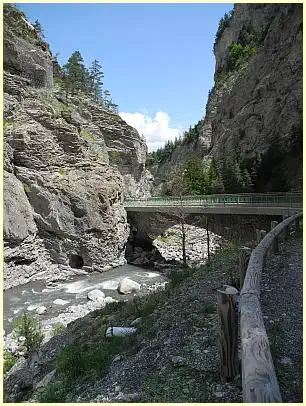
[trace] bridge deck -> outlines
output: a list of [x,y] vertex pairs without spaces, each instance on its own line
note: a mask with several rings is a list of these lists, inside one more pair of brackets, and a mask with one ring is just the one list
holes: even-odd
[[148,199],[137,200],[135,199],[129,199],[125,201],[124,205],[127,211],[134,212],[167,212],[174,213],[179,209],[184,209],[185,212],[191,213],[230,214],[263,215],[276,215],[289,216],[301,211],[303,206],[302,203],[302,193],[277,193],[257,194],[220,195],[196,196],[183,196],[182,199],[178,197],[155,197]]

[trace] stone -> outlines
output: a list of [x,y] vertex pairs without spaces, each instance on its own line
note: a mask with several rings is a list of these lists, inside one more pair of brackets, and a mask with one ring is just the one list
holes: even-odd
[[119,293],[123,294],[127,294],[135,292],[140,290],[141,286],[140,284],[128,278],[124,278],[119,282],[118,289]]
[[55,299],[53,302],[54,304],[63,306],[69,303],[70,303],[70,301],[61,299]]
[[56,369],[55,369],[50,372],[42,379],[36,384],[34,385],[34,389],[40,391],[44,390],[50,383],[51,382],[53,378],[56,373]]
[[184,366],[186,363],[185,359],[183,357],[179,356],[172,356],[171,359],[172,362],[175,367],[177,367]]
[[142,319],[140,316],[139,318],[137,318],[131,322],[131,324],[132,326],[137,325],[139,325],[141,323]]
[[293,364],[292,360],[288,357],[283,357],[280,361],[281,364],[286,365],[291,365]]
[[47,312],[47,308],[45,306],[41,306],[37,308],[36,309],[36,313],[39,315],[41,315]]
[[117,302],[116,300],[109,296],[107,297],[105,297],[104,302],[106,304]]
[[101,291],[97,289],[91,290],[93,291],[88,292],[87,297],[89,300],[96,301],[104,301],[105,297],[105,294]]

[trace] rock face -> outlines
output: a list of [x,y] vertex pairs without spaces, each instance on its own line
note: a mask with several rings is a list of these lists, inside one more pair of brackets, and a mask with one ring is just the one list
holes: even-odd
[[[215,72],[215,84],[209,95],[204,118],[200,122],[200,136],[188,144],[176,148],[169,159],[159,166],[151,169],[155,179],[155,193],[159,193],[168,180],[169,168],[183,166],[189,158],[198,157],[208,161],[213,156],[221,159],[229,150],[239,146],[242,156],[251,166],[256,158],[259,162],[258,174],[255,186],[257,191],[281,191],[302,189],[302,6],[298,4],[237,4],[234,8],[233,16],[215,46],[216,67]],[[249,44],[252,37],[255,42],[255,53],[238,69],[228,70],[229,48],[232,43]]]
[[147,148],[144,139],[118,116],[85,97],[71,96],[64,104],[60,89],[52,85],[52,58],[48,49],[43,50],[24,30],[22,38],[8,28],[14,26],[15,16],[5,23],[4,48],[4,177],[5,288],[26,282],[40,273],[47,279],[60,278],[69,273],[71,268],[94,267],[99,270],[111,264],[125,264],[124,253],[129,231],[125,210],[122,204],[125,196],[144,196],[149,194],[151,176],[145,168]]

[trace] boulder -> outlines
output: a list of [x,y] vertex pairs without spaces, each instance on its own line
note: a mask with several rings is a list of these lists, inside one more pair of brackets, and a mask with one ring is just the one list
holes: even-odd
[[107,297],[105,297],[104,302],[106,304],[113,303],[114,302],[118,302],[116,300],[109,296]]
[[71,302],[69,302],[69,301],[61,299],[57,299],[53,301],[54,304],[59,305],[65,305]]
[[47,309],[45,306],[41,306],[36,309],[36,313],[39,315],[41,315],[45,313],[46,313]]
[[141,286],[140,284],[128,278],[123,278],[119,283],[118,288],[118,292],[122,294],[127,294],[135,292],[140,290]]
[[105,297],[105,294],[101,291],[97,289],[88,292],[87,298],[90,300],[95,301],[104,301]]

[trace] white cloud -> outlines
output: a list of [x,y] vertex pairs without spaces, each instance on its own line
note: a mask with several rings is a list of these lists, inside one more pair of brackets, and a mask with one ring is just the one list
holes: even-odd
[[170,119],[169,115],[165,112],[161,111],[157,112],[154,118],[151,118],[148,114],[145,109],[141,109],[142,113],[129,113],[121,112],[119,113],[120,117],[133,127],[137,129],[139,133],[143,135],[146,139],[148,147],[149,152],[153,151],[160,147],[162,147],[167,140],[173,140],[177,137],[182,133],[182,128],[173,128],[169,127]]

